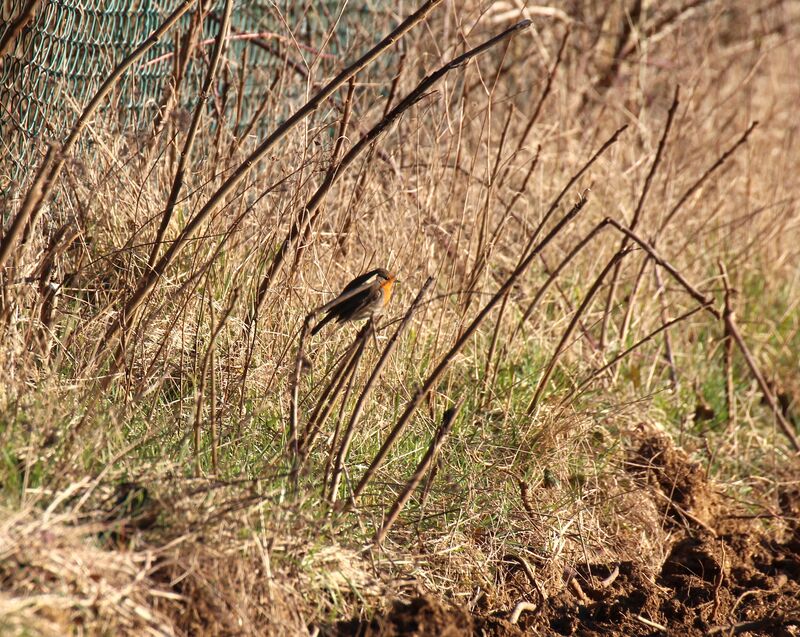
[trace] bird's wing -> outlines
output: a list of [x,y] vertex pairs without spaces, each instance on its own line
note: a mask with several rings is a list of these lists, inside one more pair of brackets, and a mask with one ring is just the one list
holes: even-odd
[[380,274],[385,272],[382,268],[378,268],[354,278],[343,290],[342,293],[358,288],[359,286],[366,285],[372,282],[372,280]]
[[362,313],[367,309],[382,295],[382,290],[376,286],[374,287],[368,287],[358,292],[331,308],[331,313],[339,316],[339,320],[346,320],[350,318],[360,318]]

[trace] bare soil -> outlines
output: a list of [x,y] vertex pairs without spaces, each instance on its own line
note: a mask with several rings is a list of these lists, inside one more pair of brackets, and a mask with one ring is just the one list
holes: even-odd
[[693,463],[664,438],[653,436],[644,439],[629,459],[628,470],[644,490],[663,504],[664,524],[674,532],[659,573],[646,573],[634,563],[576,565],[561,588],[536,608],[522,613],[516,625],[509,622],[510,612],[487,615],[476,614],[429,596],[395,602],[388,612],[369,621],[350,620],[329,627],[323,635],[372,637],[480,635],[502,637],[530,634],[577,636],[646,636],[672,634],[689,636],[722,635],[765,635],[786,637],[800,635],[800,489],[786,490],[778,498],[784,530],[778,533],[758,515],[733,514],[711,487],[701,466]]

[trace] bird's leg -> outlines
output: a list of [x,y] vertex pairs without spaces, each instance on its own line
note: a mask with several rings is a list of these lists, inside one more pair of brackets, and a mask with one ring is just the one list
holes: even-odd
[[379,349],[379,345],[377,341],[374,316],[370,316],[369,321],[370,327],[370,331],[377,351]]

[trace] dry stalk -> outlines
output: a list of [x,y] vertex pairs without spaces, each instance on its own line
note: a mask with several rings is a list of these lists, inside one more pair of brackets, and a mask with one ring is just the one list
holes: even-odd
[[[672,208],[661,223],[656,236],[661,236],[689,198],[696,192],[697,192],[710,176],[714,174],[741,146],[747,142],[747,139],[753,131],[758,125],[758,121],[753,122],[736,142],[736,143],[718,157],[716,161],[702,174],[698,180],[691,185]],[[657,238],[650,241],[654,244],[657,240]]]
[[[509,127],[514,113],[513,105],[508,108],[506,120],[498,143],[494,166],[488,180],[485,190],[486,190],[479,228],[478,232],[475,263],[469,276],[469,282],[466,289],[467,298],[470,302],[474,297],[473,293],[490,257],[493,243],[487,241],[489,213],[493,195],[496,189],[496,182]],[[504,224],[501,219],[500,225]],[[491,92],[489,98],[493,97]]]
[[735,341],[762,393],[771,408],[779,426],[796,452],[800,452],[800,441],[795,433],[793,425],[788,421],[748,348],[735,322],[734,311],[723,313],[723,318],[727,334]]
[[527,409],[529,415],[534,412],[543,393],[549,381],[553,371],[574,329],[589,306],[595,295],[600,288],[606,276],[618,261],[622,259],[628,252],[624,251],[616,254],[607,264],[588,291],[581,304],[575,312],[552,356],[538,384],[533,397]]
[[503,214],[494,231],[490,242],[495,243],[508,218],[512,217],[524,228],[526,223],[517,215],[511,213],[519,200],[527,190],[528,184],[538,164],[541,151],[541,144],[539,144],[535,154],[523,179],[522,182],[509,203],[507,204]]
[[[209,377],[210,385],[209,408],[210,431],[212,463],[212,469],[214,473],[218,472],[219,465],[218,460],[218,449],[219,441],[217,411],[217,396],[218,394],[216,372],[216,353],[214,347],[209,347]],[[215,315],[213,304],[213,298],[209,296],[209,325],[214,331],[211,336],[218,334],[219,328],[214,329]]]
[[540,612],[543,608],[547,600],[546,594],[538,580],[536,578],[534,570],[530,565],[526,559],[519,555],[508,553],[501,558],[505,562],[515,562],[520,565],[529,583],[537,592],[539,599],[536,604],[524,601],[518,602],[509,616],[509,622],[513,624],[517,624],[521,616],[522,612],[529,612],[533,613]]
[[721,318],[720,312],[713,307],[713,300],[707,297],[700,292],[683,277],[677,269],[659,255],[653,246],[643,239],[630,229],[611,218],[606,218],[604,221],[613,227],[636,243],[647,253],[649,258],[668,272],[686,291],[693,298],[718,320]]
[[[243,48],[241,58],[239,63],[240,67],[238,75],[238,84],[236,90],[236,99],[235,114],[233,122],[232,130],[236,131],[240,130],[244,99],[246,87],[248,56],[249,48]],[[226,159],[230,162],[236,147],[236,140],[234,139],[229,146]]]
[[[782,633],[787,633],[792,634],[787,630],[781,630],[791,626],[796,626],[800,625],[800,607],[794,609],[792,613],[782,614],[770,614],[757,620],[745,621],[728,625],[714,626],[710,628],[707,634],[710,636],[720,635],[724,637],[730,637],[744,633],[759,634],[770,634],[778,635]],[[665,628],[663,632],[668,632]]]
[[[368,171],[364,169],[360,174],[355,186],[348,207],[347,217],[342,227],[337,233],[338,251],[344,256],[347,250],[346,243],[355,215],[354,211],[358,208],[366,191],[366,186]],[[407,53],[406,49],[403,45],[398,64],[398,69],[391,83],[382,115],[383,118],[389,113],[396,94],[400,79],[404,70]],[[376,147],[374,144],[369,150],[364,162],[365,166],[369,165],[376,152]]]
[[[568,25],[560,44],[555,61],[547,77],[544,88],[537,103],[515,148],[513,155],[519,154],[527,140],[528,135],[537,121],[544,103],[551,91],[553,82],[562,60],[563,53],[571,32],[570,26]],[[497,181],[498,187],[502,187],[511,169],[510,164],[505,167],[503,172]],[[524,191],[524,187],[519,190]]]
[[[679,391],[679,378],[674,358],[670,335],[669,331],[663,331],[664,351],[664,356],[669,368],[670,379],[673,392]],[[668,309],[665,294],[665,288],[659,268],[654,268],[653,272],[655,280],[660,309],[660,317],[662,324],[667,322],[667,315]]]
[[561,406],[565,405],[582,392],[582,390],[592,382],[596,378],[615,365],[621,360],[646,343],[650,341],[660,333],[668,330],[675,325],[689,318],[705,308],[702,306],[697,306],[692,309],[671,320],[665,322],[660,326],[622,352],[613,357],[610,361],[592,372],[573,389],[565,398],[560,401]]
[[[483,373],[483,384],[482,391],[484,397],[488,397],[488,391],[490,384],[490,377],[492,377],[492,386],[494,386],[494,377],[492,376],[493,362],[502,323],[508,303],[510,293],[510,289],[503,297],[501,304],[492,334],[489,349],[486,356]],[[500,365],[500,360],[494,366],[495,372]]]
[[[32,217],[34,209],[44,195],[45,190],[49,187],[46,178],[56,161],[57,153],[54,147],[50,146],[41,166],[38,174],[26,195],[17,214],[4,232],[0,244],[0,273],[2,273],[7,260],[11,253],[11,249],[15,246],[17,241],[22,234],[28,219]],[[6,300],[5,294],[10,294],[6,286],[4,290],[4,301],[5,306],[1,310],[4,318],[10,310],[10,299]]]
[[185,0],[165,20],[162,24],[116,67],[84,109],[69,135],[60,147],[51,146],[28,191],[19,212],[15,216],[0,242],[0,270],[4,267],[8,258],[17,245],[25,227],[33,225],[50,195],[65,163],[66,157],[97,110],[125,72],[149,50],[180,18],[193,4],[195,0]]
[[[733,155],[738,148],[745,144],[749,136],[758,124],[758,121],[754,121],[737,141],[718,158],[684,193],[668,213],[655,234],[649,242],[655,247],[661,235],[678,213],[686,202],[705,182],[715,172]],[[636,277],[629,297],[627,310],[620,333],[620,340],[624,342],[632,319],[633,308],[636,296],[639,289],[644,272],[649,263],[649,259],[644,259]]]
[[334,469],[331,477],[330,498],[331,502],[335,502],[336,500],[343,469],[355,429],[367,400],[399,338],[400,334],[404,332],[412,317],[419,307],[428,289],[434,281],[433,277],[428,277],[410,306],[397,329],[387,342],[381,355],[363,389],[355,405],[347,427],[343,435],[336,458]]
[[40,5],[42,4],[42,0],[29,0],[19,14],[7,27],[5,32],[0,40],[0,69],[2,69],[2,63],[3,59],[11,50],[16,43],[17,37],[33,18]]
[[387,534],[396,521],[403,508],[408,501],[437,456],[445,442],[452,428],[454,422],[464,402],[463,395],[451,408],[445,411],[442,422],[425,455],[418,465],[415,471],[395,501],[382,526],[374,536],[373,544],[378,545],[382,544]]
[[[707,179],[731,157],[739,147],[746,143],[753,130],[758,126],[759,122],[755,120],[734,144],[720,156],[684,194],[672,208],[663,221],[657,232],[657,236],[660,236],[675,217],[689,198],[704,184]],[[650,241],[654,243],[658,240],[654,239]]]
[[[194,143],[199,127],[200,120],[206,108],[209,99],[229,33],[233,0],[226,0],[222,18],[220,22],[209,67],[200,93],[179,159],[169,196],[154,241],[148,260],[148,268],[152,268],[155,263],[157,256],[173,214],[176,203],[184,184],[187,165],[191,160]],[[203,11],[202,2],[199,11]]]
[[[349,82],[348,91],[345,101],[343,113],[335,143],[334,148],[331,154],[330,163],[326,180],[336,180],[336,172],[339,168],[338,160],[346,138],[347,130],[351,118],[355,89],[355,79],[351,78]],[[306,243],[311,233],[312,228],[310,224],[307,225],[303,234],[303,238],[295,252],[291,270],[289,276],[290,281],[295,274],[304,254]]]
[[[309,417],[303,434],[299,442],[299,447],[302,451],[311,443],[321,427],[321,423],[327,419],[335,404],[347,379],[351,374],[351,363],[356,353],[364,344],[367,337],[362,329],[340,359],[337,366],[327,384],[321,393]],[[335,396],[332,400],[328,400],[331,395]]]
[[[145,272],[137,284],[134,293],[128,298],[118,316],[108,327],[104,338],[105,342],[111,342],[131,315],[135,312],[150,294],[160,278],[205,221],[234,190],[250,171],[255,163],[259,163],[279,140],[286,136],[293,128],[311,114],[335,92],[338,88],[394,44],[412,28],[423,20],[443,0],[428,0],[414,13],[401,23],[398,27],[360,58],[342,71],[319,91],[302,107],[286,120],[257,147],[211,196],[196,214],[189,221],[156,264]],[[114,360],[118,360],[118,351]]]
[[429,90],[448,73],[465,65],[473,58],[483,53],[505,39],[530,26],[530,21],[523,21],[507,29],[498,35],[459,56],[426,77],[421,82],[346,153],[335,169],[328,172],[324,181],[297,214],[295,221],[272,259],[270,266],[260,282],[252,311],[247,320],[248,328],[258,315],[276,275],[288,254],[299,238],[312,229],[319,215],[319,206],[335,182],[365,149],[367,148],[406,111],[426,96]]
[[[724,327],[725,331],[724,336],[724,368],[726,388],[726,406],[728,418],[728,427],[735,427],[736,423],[736,404],[733,379],[733,360],[734,342],[729,331],[726,320]],[[732,316],[734,312],[733,305],[734,290],[730,287],[730,283],[727,270],[720,260],[718,264],[724,288],[724,302],[723,317]]]
[[[668,111],[666,120],[651,167],[646,177],[629,227],[635,231],[640,221],[644,205],[654,177],[660,164],[668,135],[671,128],[675,113],[679,104],[679,87],[676,85],[672,103]],[[614,304],[621,264],[621,260],[615,267],[612,276],[603,317],[600,338],[600,350],[605,349],[608,320]],[[623,237],[620,244],[619,251],[623,250],[629,245],[628,237]]]
[[356,374],[352,373],[349,377],[345,391],[341,402],[342,406],[337,415],[336,423],[332,434],[329,439],[329,446],[322,482],[322,489],[323,495],[330,473],[332,466],[334,453],[338,439],[345,412],[345,408],[349,400],[353,390]]
[[637,621],[648,628],[653,629],[661,633],[665,634],[669,634],[669,631],[667,627],[659,623],[653,621],[646,618],[641,615],[637,614],[631,616]]
[[602,221],[593,229],[579,242],[573,248],[562,260],[555,269],[552,270],[544,284],[539,288],[517,324],[509,340],[510,344],[514,342],[523,326],[530,318],[549,288],[556,280],[562,271],[581,250],[601,231],[610,224],[606,221]]
[[796,452],[800,452],[800,443],[791,424],[787,420],[755,361],[738,329],[733,312],[727,316],[722,314],[713,306],[713,302],[701,293],[684,278],[673,266],[658,255],[653,247],[630,230],[612,219],[607,219],[610,224],[637,243],[648,253],[650,259],[662,267],[708,312],[718,320],[722,320],[730,336],[735,341],[745,360],[764,397],[768,403],[781,429]]
[[186,75],[191,60],[198,43],[205,17],[211,4],[210,0],[198,0],[196,12],[192,16],[190,24],[182,38],[175,37],[175,51],[172,80],[166,84],[162,98],[153,123],[153,141],[155,142],[165,126],[175,106],[180,91],[180,87]]
[[[213,310],[211,310],[212,331],[210,339],[200,367],[199,381],[193,428],[194,458],[195,474],[199,476],[199,464],[200,442],[201,422],[204,392],[209,365],[213,365],[213,359],[216,340],[234,307],[238,297],[238,291],[234,291],[229,304],[216,326],[213,325]],[[212,391],[210,412],[212,461],[212,466],[215,474],[218,470],[218,442],[214,412],[216,408],[214,401],[213,377],[212,379]],[[208,303],[211,308],[213,300],[209,294]]]
[[[301,453],[301,465],[304,463],[310,453],[312,445],[332,410],[338,398],[342,396],[342,411],[345,407],[350,392],[349,388],[352,384],[352,379],[363,354],[367,341],[374,333],[374,323],[370,320],[356,337],[347,352],[316,405],[307,425],[305,434],[299,445]],[[342,395],[342,389],[349,378],[348,390]],[[333,399],[327,399],[332,393]]]
[[305,342],[315,316],[314,311],[305,317],[298,339],[298,346],[291,381],[290,417],[289,428],[289,448],[294,468],[299,467],[298,411],[300,378],[306,361],[304,352]]
[[[534,259],[579,213],[587,201],[584,196],[572,207],[541,241],[538,245],[529,250],[509,277],[463,332],[419,389],[415,391],[407,406],[362,477],[354,492],[351,500],[343,508],[348,509],[362,493],[365,487],[382,464],[390,449],[399,437],[420,404],[474,333],[507,292],[527,270]],[[567,185],[552,203],[546,216],[550,215],[556,208],[569,187],[582,176],[606,150],[616,142],[627,125],[616,131],[578,172],[569,180]],[[527,245],[532,245],[538,229]]]

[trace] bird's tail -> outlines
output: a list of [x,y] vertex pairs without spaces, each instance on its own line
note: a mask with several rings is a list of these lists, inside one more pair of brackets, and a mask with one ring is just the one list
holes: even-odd
[[333,314],[329,313],[319,322],[314,327],[311,332],[311,336],[315,335],[329,322],[334,318]]

